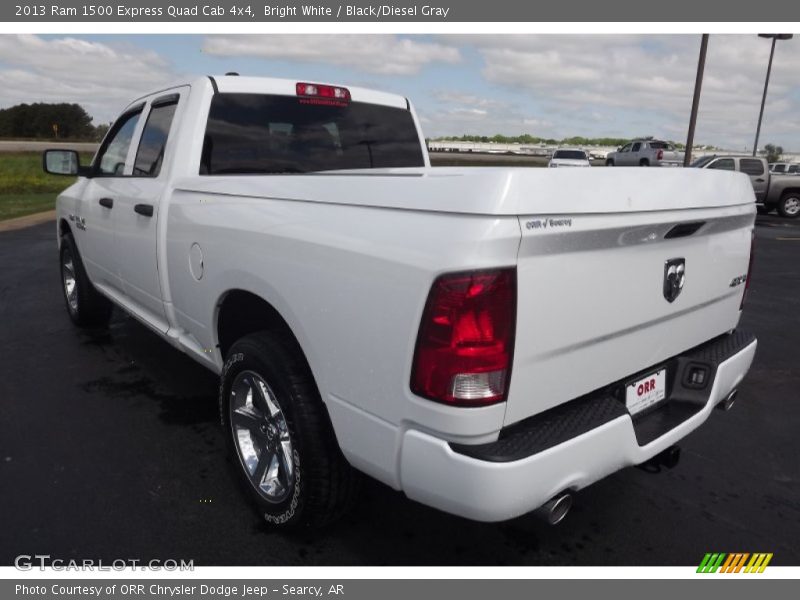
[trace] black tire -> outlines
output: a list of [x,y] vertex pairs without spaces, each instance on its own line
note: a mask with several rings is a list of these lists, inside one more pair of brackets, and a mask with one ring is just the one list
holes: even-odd
[[647,159],[641,159],[639,163],[639,166],[642,167],[649,167],[650,165],[649,160]]
[[607,159],[605,163],[607,165],[605,166],[611,167],[615,166],[615,162],[614,159]]
[[[258,511],[269,524],[280,529],[303,527],[318,528],[336,520],[348,510],[356,496],[360,479],[359,474],[349,465],[339,449],[327,412],[308,367],[295,345],[270,332],[261,332],[241,338],[231,347],[222,371],[219,401],[221,420],[227,443],[239,478]],[[242,398],[251,398],[251,409],[241,405]],[[252,445],[242,443],[242,434]]]
[[790,191],[783,194],[777,206],[778,212],[782,217],[794,219],[800,216],[800,192]]
[[90,281],[87,275],[75,242],[71,233],[66,233],[61,237],[60,252],[60,265],[61,287],[68,314],[75,325],[84,328],[94,328],[103,327],[108,324],[112,311],[113,305],[108,299],[97,291]]
[[772,210],[772,207],[770,207],[762,205],[758,205],[756,206],[757,212],[757,214],[761,215],[765,215],[769,214]]

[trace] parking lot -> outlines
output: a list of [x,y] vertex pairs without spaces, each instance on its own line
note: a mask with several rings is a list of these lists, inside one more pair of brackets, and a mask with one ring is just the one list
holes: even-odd
[[228,465],[218,424],[216,378],[127,316],[117,314],[108,333],[92,335],[74,329],[66,316],[60,291],[53,223],[0,234],[0,316],[0,510],[4,525],[0,541],[0,564],[10,565],[18,554],[45,554],[64,559],[192,559],[200,565],[697,565],[705,552],[774,552],[774,566],[800,563],[800,370],[797,366],[800,347],[800,224],[771,216],[758,218],[754,274],[741,327],[757,333],[760,347],[732,412],[715,411],[707,423],[682,443],[682,461],[675,470],[655,474],[631,467],[577,493],[574,509],[562,524],[551,528],[530,515],[502,524],[473,523],[426,508],[376,482],[367,482],[355,512],[325,532],[282,535],[271,533],[247,504]]

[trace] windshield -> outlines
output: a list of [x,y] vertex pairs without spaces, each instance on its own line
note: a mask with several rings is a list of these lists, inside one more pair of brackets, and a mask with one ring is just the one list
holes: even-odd
[[582,151],[578,150],[558,150],[554,152],[552,159],[557,159],[582,160],[588,160],[586,153]]
[[689,165],[691,167],[700,168],[704,166],[716,157],[713,155],[709,156],[704,156],[697,159]]
[[355,102],[340,106],[303,103],[298,97],[257,94],[223,94],[214,95],[210,108],[200,167],[201,174],[244,174],[299,173],[333,170],[424,166],[422,149],[411,112],[407,109]]

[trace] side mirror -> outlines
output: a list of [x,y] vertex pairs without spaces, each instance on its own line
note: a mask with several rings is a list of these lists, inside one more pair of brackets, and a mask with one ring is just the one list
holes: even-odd
[[43,168],[46,173],[57,175],[73,176],[85,174],[85,169],[81,168],[78,153],[73,150],[59,150],[51,149],[45,151],[43,155]]

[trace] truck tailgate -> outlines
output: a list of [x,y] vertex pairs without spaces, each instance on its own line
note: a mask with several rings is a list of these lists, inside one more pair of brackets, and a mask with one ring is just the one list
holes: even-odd
[[[744,288],[742,276],[747,274],[754,218],[752,205],[667,210],[669,199],[660,197],[658,190],[650,190],[652,210],[598,214],[534,215],[519,216],[522,235],[518,263],[518,306],[516,346],[505,421],[507,425],[635,374],[736,327]],[[669,260],[672,265],[684,264],[685,283],[676,297],[663,287]]]

